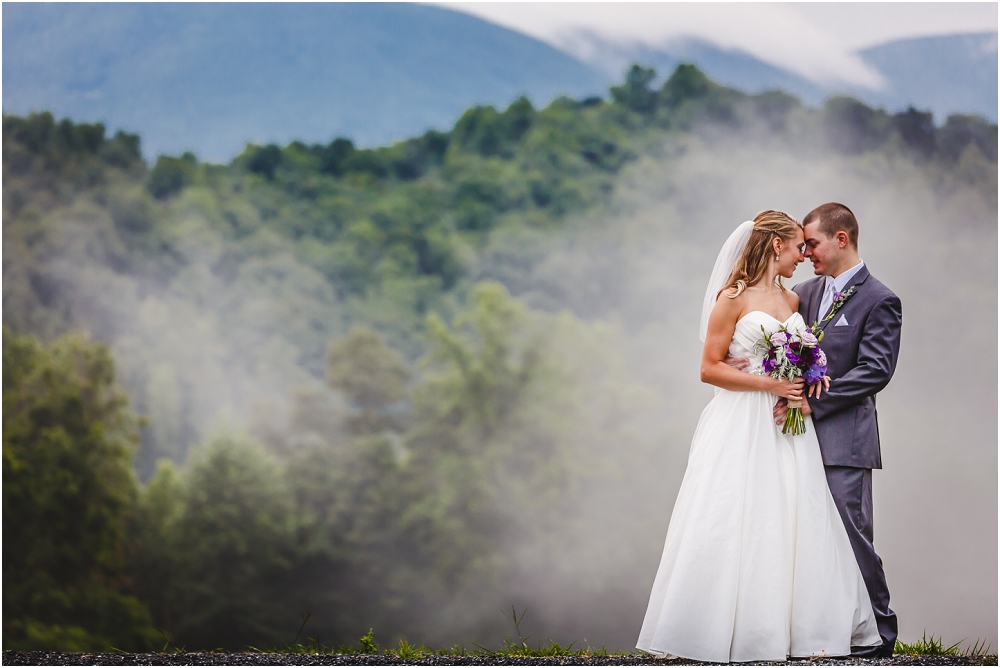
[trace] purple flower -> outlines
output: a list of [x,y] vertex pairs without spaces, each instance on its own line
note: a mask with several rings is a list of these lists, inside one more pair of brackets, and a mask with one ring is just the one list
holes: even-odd
[[800,361],[800,356],[788,349],[786,349],[786,357],[789,363],[793,365],[798,365]]
[[807,330],[802,336],[802,342],[804,345],[812,347],[818,345],[818,341],[816,337],[812,334],[810,330]]
[[770,339],[771,344],[775,346],[779,346],[784,345],[789,341],[789,337],[788,333],[782,331],[778,331],[771,334]]
[[825,353],[821,349],[817,348],[816,359],[816,363],[826,368],[827,364],[827,359]]
[[774,369],[777,363],[769,356],[763,360],[763,369],[766,374],[770,374]]
[[816,364],[815,364],[808,367],[805,371],[803,376],[806,382],[811,385],[821,381],[826,372],[826,367]]
[[833,301],[834,303],[838,301],[843,297],[843,291],[833,292]]

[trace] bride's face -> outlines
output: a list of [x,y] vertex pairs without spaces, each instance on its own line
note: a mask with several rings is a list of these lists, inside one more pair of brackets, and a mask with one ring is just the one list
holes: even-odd
[[778,274],[785,278],[791,278],[796,268],[805,258],[803,254],[804,242],[804,235],[802,230],[798,229],[794,237],[788,240],[781,240],[779,244],[775,243],[780,246],[780,258],[775,264],[775,268]]

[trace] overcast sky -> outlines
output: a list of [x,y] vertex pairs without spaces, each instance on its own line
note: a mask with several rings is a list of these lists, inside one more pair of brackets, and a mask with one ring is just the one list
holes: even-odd
[[970,3],[741,3],[710,2],[696,3],[517,2],[503,3],[440,2],[435,4],[455,9],[525,33],[587,60],[590,41],[580,38],[589,32],[607,41],[627,44],[639,42],[655,48],[674,38],[686,36],[698,37],[721,47],[742,49],[769,63],[791,70],[818,82],[841,81],[875,88],[881,79],[854,54],[859,49],[897,39],[968,32],[998,31],[998,4],[994,2]]

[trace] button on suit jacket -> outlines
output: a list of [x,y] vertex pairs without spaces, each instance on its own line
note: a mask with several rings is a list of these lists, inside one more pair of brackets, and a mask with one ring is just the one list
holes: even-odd
[[[809,398],[824,464],[828,466],[844,466],[873,469],[881,467],[881,461],[875,397],[889,382],[894,372],[899,351],[902,319],[901,302],[895,294],[871,275],[865,265],[844,288],[857,287],[855,292],[824,327],[824,337],[820,346],[826,354],[831,385],[819,399]],[[825,286],[825,277],[821,276],[797,285],[792,289],[800,296],[799,311],[810,325],[826,315],[817,313]],[[836,325],[843,317],[848,324]]]

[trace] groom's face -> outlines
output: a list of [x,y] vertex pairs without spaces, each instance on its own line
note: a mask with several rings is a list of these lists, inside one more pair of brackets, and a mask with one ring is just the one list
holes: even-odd
[[804,227],[805,244],[804,256],[812,261],[815,275],[831,275],[839,267],[842,250],[839,246],[836,237],[827,237],[820,229],[819,222],[811,222]]

